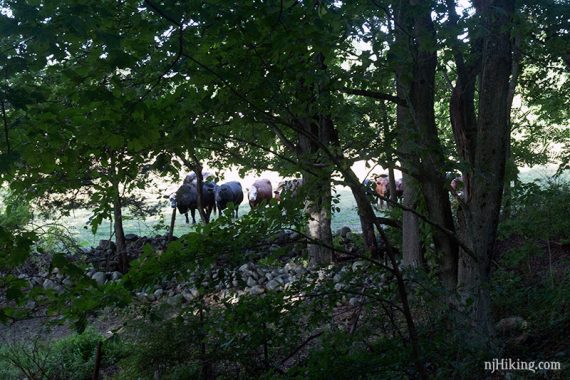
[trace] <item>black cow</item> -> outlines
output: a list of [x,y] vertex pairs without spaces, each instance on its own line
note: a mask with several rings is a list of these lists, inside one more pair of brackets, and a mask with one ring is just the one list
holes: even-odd
[[[179,212],[185,215],[186,219],[186,223],[189,223],[188,211],[190,211],[192,218],[192,223],[196,224],[195,215],[195,210],[198,209],[198,201],[197,186],[193,184],[182,184],[173,197],[171,195],[171,204],[177,207]],[[215,213],[215,192],[216,186],[214,182],[203,183],[202,192],[202,206],[208,218],[208,220],[213,210]]]
[[244,196],[241,184],[236,181],[232,181],[221,185],[217,187],[216,192],[215,198],[217,207],[220,214],[226,208],[229,203],[233,203],[235,210],[235,217],[238,218],[238,209],[243,200]]

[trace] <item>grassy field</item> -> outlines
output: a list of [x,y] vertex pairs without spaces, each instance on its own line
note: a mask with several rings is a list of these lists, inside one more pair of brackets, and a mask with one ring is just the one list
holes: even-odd
[[[110,235],[110,227],[108,222],[103,223],[95,235],[92,234],[90,228],[84,228],[90,215],[89,210],[76,210],[71,217],[62,218],[59,222],[68,228],[69,233],[76,237],[82,246],[92,246],[97,245],[100,239],[108,239]],[[150,216],[146,220],[134,219],[126,215],[124,225],[126,234],[132,233],[142,236],[150,236],[166,233],[172,213],[168,200],[160,200],[162,206],[159,214]],[[339,206],[341,211],[333,214],[332,225],[333,232],[346,225],[355,231],[360,231],[360,225],[355,201],[349,189],[345,187],[337,187],[337,192],[340,201]],[[547,167],[521,168],[520,179],[525,182],[536,180],[544,180],[550,177],[557,169],[553,166]],[[178,214],[175,229],[175,235],[179,236],[194,229],[192,224],[186,224],[184,216]],[[245,200],[240,206],[239,214],[243,215],[251,209]],[[564,179],[569,180],[568,173]]]
[[[88,210],[81,209],[73,212],[71,216],[62,218],[58,221],[66,227],[69,233],[76,237],[82,246],[92,246],[97,245],[99,240],[109,238],[111,229],[108,221],[103,222],[94,236],[89,228],[84,228],[89,218],[90,214]],[[127,214],[124,219],[124,223],[125,233],[132,233],[142,236],[150,236],[167,233],[166,232],[171,219],[172,211],[168,200],[163,200],[160,214],[149,216],[146,220],[134,219]],[[349,189],[341,187],[338,191],[340,203],[339,205],[341,212],[333,214],[332,226],[333,232],[344,226],[348,226],[354,230],[359,231],[360,227],[356,204]],[[186,225],[184,216],[177,213],[174,235],[179,236],[190,231],[194,228],[191,223]],[[245,201],[240,205],[239,212],[239,216],[244,215],[250,211],[250,206]],[[199,216],[196,212],[196,219],[199,220]]]

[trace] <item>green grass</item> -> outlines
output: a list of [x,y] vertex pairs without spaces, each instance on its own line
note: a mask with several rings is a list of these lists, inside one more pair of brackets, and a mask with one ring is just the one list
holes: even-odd
[[[68,229],[70,234],[78,240],[82,246],[96,246],[101,239],[109,239],[111,231],[108,221],[104,221],[94,236],[91,232],[90,227],[84,228],[90,216],[90,211],[83,209],[73,211],[72,216],[63,218],[59,221]],[[168,200],[159,200],[162,206],[159,213],[148,217],[144,220],[130,218],[127,212],[124,218],[125,233],[132,233],[142,236],[153,236],[157,234],[165,234],[170,223],[172,212]],[[340,212],[334,212],[332,220],[332,228],[333,232],[344,226],[348,226],[354,231],[361,231],[356,204],[351,192],[347,187],[337,187],[340,202],[336,205],[340,208]],[[537,179],[543,180],[552,176],[557,168],[553,165],[521,169],[520,178],[523,182],[530,182]],[[174,235],[179,236],[194,230],[193,224],[186,224],[184,216],[177,214]],[[239,215],[243,215],[249,212],[250,208],[245,199],[239,209]],[[199,220],[198,213],[195,219]],[[565,178],[569,179],[568,173]],[[381,211],[376,213],[380,215]]]
[[[89,210],[80,209],[74,211],[71,216],[62,218],[58,221],[65,226],[70,234],[78,240],[82,246],[96,246],[101,239],[109,239],[111,232],[109,221],[104,221],[94,236],[91,232],[91,228],[86,225],[88,221],[90,214]],[[166,233],[171,220],[172,210],[167,200],[164,200],[159,214],[150,216],[146,220],[134,219],[128,216],[128,212],[124,218],[124,225],[125,233],[132,233],[141,236],[152,236]],[[348,188],[339,188],[337,193],[340,201],[337,206],[340,208],[340,212],[334,212],[332,220],[332,228],[333,232],[346,225],[355,231],[360,231],[360,222],[358,217],[356,204],[351,192]],[[184,216],[177,213],[174,234],[178,236],[194,230],[193,224],[186,224]],[[245,201],[240,205],[239,212],[240,216],[250,212],[250,207]],[[196,212],[196,218],[199,222],[199,216]]]

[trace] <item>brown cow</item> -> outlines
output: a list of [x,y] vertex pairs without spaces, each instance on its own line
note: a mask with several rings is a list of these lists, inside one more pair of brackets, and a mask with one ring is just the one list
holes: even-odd
[[374,179],[376,184],[375,189],[376,194],[379,196],[378,201],[378,209],[383,209],[385,204],[387,207],[387,202],[384,201],[383,197],[387,199],[389,192],[389,179],[387,174],[381,174]]
[[264,202],[269,202],[272,198],[272,187],[271,182],[267,179],[259,179],[254,182],[249,191],[248,196],[250,207],[252,208]]

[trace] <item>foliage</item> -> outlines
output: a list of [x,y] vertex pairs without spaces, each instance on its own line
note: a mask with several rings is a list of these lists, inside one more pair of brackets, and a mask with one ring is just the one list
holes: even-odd
[[[96,349],[98,343],[104,340],[101,334],[92,329],[88,329],[83,334],[74,334],[53,342],[38,342],[5,344],[0,347],[0,361],[2,370],[1,374],[3,379],[20,379],[22,375],[28,378],[56,379],[91,379],[95,363]],[[125,355],[127,347],[113,340],[106,340],[103,344],[102,367],[111,367]]]

